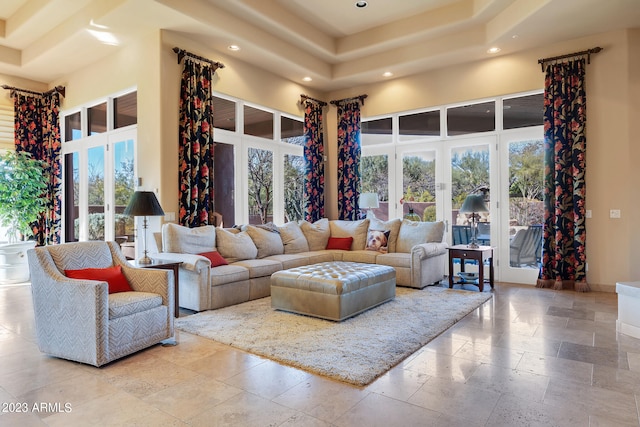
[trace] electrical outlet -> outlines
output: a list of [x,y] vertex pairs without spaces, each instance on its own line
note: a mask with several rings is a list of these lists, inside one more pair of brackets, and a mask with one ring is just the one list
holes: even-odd
[[611,209],[610,212],[610,218],[614,218],[616,219],[621,218],[621,211],[618,209]]
[[592,218],[592,211],[590,210],[586,210],[585,213],[585,215],[587,219]]
[[165,221],[175,221],[175,212],[166,212],[164,217]]

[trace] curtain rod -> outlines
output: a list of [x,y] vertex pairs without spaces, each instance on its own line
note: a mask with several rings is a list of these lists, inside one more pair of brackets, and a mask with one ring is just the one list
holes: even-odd
[[364,105],[364,100],[369,96],[367,94],[361,95],[355,97],[347,98],[339,100],[333,100],[329,102],[334,105],[339,105],[337,104],[349,101],[358,100]]
[[596,47],[587,50],[558,56],[546,58],[539,59],[538,62],[540,64],[543,72],[545,63],[561,59],[577,57],[587,55],[587,64],[591,63],[590,62],[590,54],[598,53],[604,49],[600,47]]
[[50,90],[44,92],[40,92],[24,89],[19,88],[6,85],[1,85],[2,89],[11,90],[11,96],[13,96],[13,93],[18,92],[26,93],[43,96],[51,94],[57,91],[63,97],[65,97],[65,93],[66,89],[64,86],[57,86]]
[[182,60],[186,56],[208,63],[214,66],[214,71],[218,68],[225,68],[225,65],[223,63],[214,61],[204,57],[200,56],[179,48],[174,46],[173,50],[178,56],[178,65]]
[[304,94],[300,94],[302,103],[303,102],[306,100],[310,100],[315,102],[324,107],[325,105],[326,107],[327,103],[318,99],[313,98]]

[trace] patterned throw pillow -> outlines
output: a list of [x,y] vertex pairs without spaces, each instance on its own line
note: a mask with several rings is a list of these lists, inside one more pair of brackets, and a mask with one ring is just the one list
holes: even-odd
[[388,253],[389,238],[391,231],[389,230],[369,230],[368,232],[367,241],[365,249],[371,251],[376,251],[384,254]]

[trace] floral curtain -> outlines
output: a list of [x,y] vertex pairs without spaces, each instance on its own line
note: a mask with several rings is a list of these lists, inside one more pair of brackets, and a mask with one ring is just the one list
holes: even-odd
[[60,95],[58,90],[41,94],[32,94],[22,93],[18,91],[14,92],[15,132],[15,146],[17,152],[23,151],[30,152],[34,159],[42,160],[45,164],[44,178],[47,183],[47,189],[43,196],[47,201],[47,205],[39,220],[33,224],[33,233],[38,246],[60,243],[61,235],[61,207],[62,191],[61,160],[61,145],[59,119]]
[[304,102],[304,108],[305,112],[304,123],[305,146],[304,147],[305,170],[304,183],[304,211],[305,221],[314,222],[324,217],[324,152],[323,129],[323,104],[307,98]]
[[585,182],[586,124],[585,58],[549,65],[546,69],[544,101],[545,163],[544,192],[544,237],[542,266],[537,286],[558,289],[574,289],[578,291],[589,291],[586,276]]
[[360,172],[360,159],[361,155],[360,134],[361,119],[360,114],[360,103],[358,98],[336,102],[338,109],[338,194],[338,219],[345,220],[358,220],[358,200],[361,185]]
[[179,116],[179,223],[188,227],[196,227],[204,225],[214,225],[214,162],[213,117],[212,80],[215,70],[210,64],[185,57],[181,81]]

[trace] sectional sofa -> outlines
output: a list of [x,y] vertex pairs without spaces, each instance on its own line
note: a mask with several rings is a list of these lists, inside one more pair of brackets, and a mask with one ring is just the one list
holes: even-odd
[[273,224],[223,228],[208,226],[189,228],[171,223],[163,224],[161,236],[161,246],[153,258],[181,261],[179,284],[179,303],[181,307],[197,311],[221,308],[270,295],[270,277],[275,271],[328,261],[348,261],[392,266],[396,271],[396,284],[419,289],[444,279],[447,245],[444,241],[444,222],[420,222],[398,219],[387,221],[372,219],[349,221],[322,219],[313,223],[305,221],[291,222],[278,226]]

